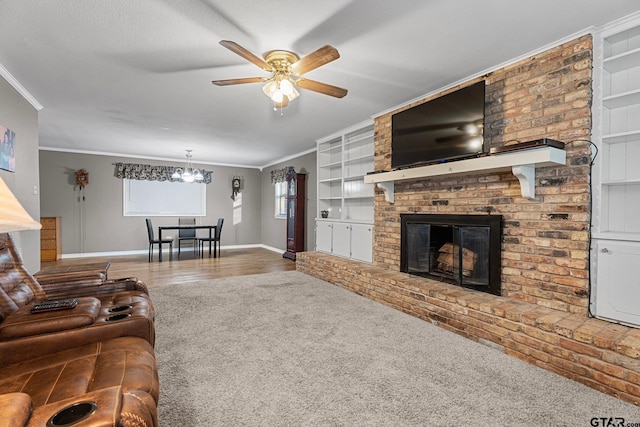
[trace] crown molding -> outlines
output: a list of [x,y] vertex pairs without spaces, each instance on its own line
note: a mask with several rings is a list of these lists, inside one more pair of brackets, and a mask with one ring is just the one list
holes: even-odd
[[277,164],[285,162],[289,160],[297,158],[316,151],[317,149],[318,148],[314,147],[313,148],[288,156],[272,162],[259,167],[258,168],[261,172],[266,168]]
[[[101,156],[122,157],[132,159],[154,160],[176,162],[183,162],[185,161],[184,157],[179,158],[175,158],[151,156],[146,156],[112,152],[107,152],[61,148],[55,147],[39,146],[40,151],[66,152],[68,153],[94,155]],[[192,161],[192,163],[205,165],[240,168],[255,169],[261,170],[259,166],[249,165],[221,163],[202,161]]]
[[20,83],[1,63],[0,65],[0,75],[22,96],[38,111],[42,110],[42,106]]

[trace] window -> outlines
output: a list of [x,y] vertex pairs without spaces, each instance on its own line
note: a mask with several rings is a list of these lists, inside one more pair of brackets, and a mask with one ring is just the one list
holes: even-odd
[[286,218],[286,204],[287,188],[287,184],[286,180],[281,182],[278,182],[274,184],[275,190],[275,217],[278,218],[282,218],[282,219]]
[[206,184],[200,184],[163,181],[131,180],[123,178],[123,216],[206,216]]

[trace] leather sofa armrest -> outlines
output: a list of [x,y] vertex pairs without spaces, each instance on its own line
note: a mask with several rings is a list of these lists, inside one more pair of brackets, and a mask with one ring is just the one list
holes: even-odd
[[0,427],[18,427],[25,426],[31,414],[32,408],[32,401],[30,395],[23,393],[8,393],[6,394],[0,394],[0,422]]
[[91,297],[79,298],[78,304],[73,308],[62,310],[37,313],[31,313],[32,303],[24,306],[8,316],[4,320],[0,325],[0,340],[4,341],[19,338],[50,333],[73,329],[92,325],[100,315],[101,303],[99,299]]
[[74,298],[88,296],[94,296],[98,297],[102,295],[112,294],[116,292],[129,291],[137,291],[148,294],[148,290],[146,285],[135,277],[125,278],[113,280],[98,280],[94,278],[93,280],[87,278],[75,281],[41,284],[42,287],[46,294],[48,299],[61,299]]
[[154,427],[154,421],[146,407],[139,407],[130,404],[132,397],[130,393],[124,392],[121,387],[117,386],[95,391],[39,407],[34,410],[28,422],[25,427],[44,426],[61,411],[73,406],[78,409],[80,404],[94,404],[95,408],[90,414],[72,425],[76,427],[99,427],[126,426]]
[[97,280],[101,281],[101,282],[106,280],[106,274],[98,271],[85,271],[81,272],[44,273],[46,274],[38,273],[34,276],[41,285],[55,286],[57,284],[68,282],[80,282],[78,283],[88,282],[92,283]]

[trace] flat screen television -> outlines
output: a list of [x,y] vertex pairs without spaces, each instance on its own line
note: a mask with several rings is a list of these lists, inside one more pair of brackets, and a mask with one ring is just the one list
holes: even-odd
[[483,133],[484,126],[485,82],[481,81],[392,115],[392,145],[391,160],[393,169],[405,168],[478,156],[484,152]]

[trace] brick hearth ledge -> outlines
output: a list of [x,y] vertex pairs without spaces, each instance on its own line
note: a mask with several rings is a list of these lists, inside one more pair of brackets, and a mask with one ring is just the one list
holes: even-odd
[[640,330],[576,314],[552,309],[506,297],[496,296],[448,284],[318,252],[297,253],[297,270],[341,287],[474,340],[500,348],[505,353],[640,406]]

